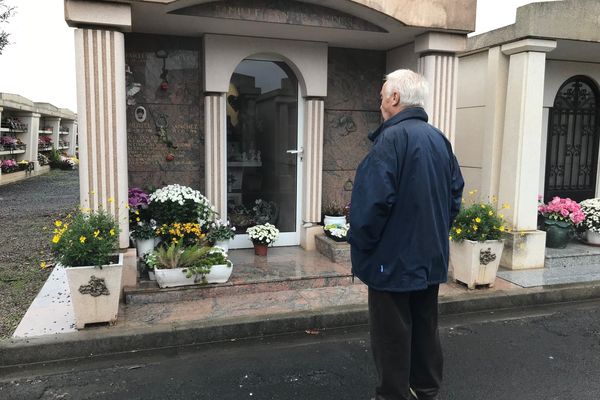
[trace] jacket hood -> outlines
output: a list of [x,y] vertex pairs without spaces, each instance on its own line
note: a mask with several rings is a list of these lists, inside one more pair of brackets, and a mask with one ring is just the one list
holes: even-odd
[[408,119],[419,119],[428,122],[428,115],[422,107],[410,107],[401,111],[392,117],[385,121],[374,131],[369,134],[368,137],[373,143],[375,140],[383,130],[389,127]]

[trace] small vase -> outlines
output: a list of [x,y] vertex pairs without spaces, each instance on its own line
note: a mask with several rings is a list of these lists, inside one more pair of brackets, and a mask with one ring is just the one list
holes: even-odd
[[563,221],[550,220],[546,219],[544,223],[546,234],[546,247],[551,248],[557,248],[561,249],[566,247],[570,239],[571,225],[570,223]]
[[229,240],[225,240],[221,241],[217,241],[215,244],[215,246],[222,248],[226,251],[224,252],[228,252],[229,244]]
[[324,218],[324,226],[331,225],[338,225],[342,226],[346,224],[346,217],[342,215],[343,216],[333,216],[325,215]]
[[600,245],[600,233],[588,230],[586,232],[586,241],[591,244],[593,244]]
[[146,254],[154,250],[155,243],[154,238],[149,238],[151,239],[136,239],[136,245],[138,256],[138,257],[142,257]]
[[262,256],[267,256],[268,251],[268,247],[267,245],[255,243],[254,246],[255,255]]

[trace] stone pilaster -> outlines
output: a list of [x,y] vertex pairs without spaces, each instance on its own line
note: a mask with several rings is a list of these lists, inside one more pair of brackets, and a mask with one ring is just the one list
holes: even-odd
[[226,176],[226,159],[227,155],[226,140],[226,93],[206,93],[204,103],[205,109],[205,192],[207,197],[221,215],[225,215],[226,207],[226,185],[227,181]]
[[499,202],[509,204],[510,208],[504,211],[514,232],[508,240],[501,262],[503,266],[513,269],[538,268],[544,266],[545,244],[545,233],[537,230],[537,199],[539,184],[541,152],[543,97],[546,59],[546,52],[552,51],[556,46],[556,41],[532,39],[526,39],[520,41],[503,45],[501,49],[504,54],[510,56],[506,100],[499,188]]
[[60,130],[60,126],[61,118],[55,117],[45,117],[44,120],[46,125],[51,127],[52,133],[52,142],[55,149],[59,150]]
[[301,231],[301,236],[300,240],[302,247],[308,250],[313,250],[315,247],[315,235],[322,232],[321,227],[317,225],[321,219],[322,191],[323,159],[324,110],[324,98],[308,98],[305,102],[304,140],[303,157],[303,192],[301,197],[302,217],[303,225]]
[[40,114],[36,113],[25,113],[21,114],[17,114],[20,120],[27,125],[27,131],[24,138],[24,141],[26,145],[26,151],[24,155],[24,159],[34,163],[34,169],[37,170],[39,169],[39,164],[37,160],[38,154],[39,125],[40,119]]
[[440,32],[430,32],[415,38],[415,52],[420,55],[418,62],[418,72],[426,78],[429,84],[429,92],[425,102],[425,108],[429,117],[429,123],[441,130],[454,145],[456,118],[458,63],[457,52],[464,50],[466,41],[466,35],[438,33]]
[[94,29],[75,29],[75,37],[78,107],[78,113],[80,169],[80,201],[82,207],[94,209],[102,208],[112,213],[119,222],[120,231],[120,248],[127,248],[129,244],[128,213],[126,207],[128,200],[128,181],[127,160],[125,70],[124,35],[117,31]]
[[76,150],[77,126],[74,120],[64,120],[62,124],[64,127],[68,129],[68,135],[63,135],[63,140],[65,140],[69,143],[69,147],[67,150],[67,156],[75,156]]

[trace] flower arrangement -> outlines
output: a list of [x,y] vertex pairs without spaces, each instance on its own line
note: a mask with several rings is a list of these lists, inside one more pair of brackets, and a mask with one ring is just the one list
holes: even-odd
[[52,241],[52,249],[58,261],[66,267],[91,266],[99,266],[109,264],[113,255],[118,249],[118,225],[113,216],[102,210],[86,213],[79,211],[73,215],[69,214],[65,220],[55,220]]
[[201,246],[197,244],[190,246],[186,246],[181,243],[172,243],[168,246],[164,246],[157,249],[145,258],[149,269],[174,269],[181,268],[183,273],[189,278],[194,277],[194,282],[199,282],[206,283],[205,276],[211,271],[211,267],[215,265],[226,265],[231,268],[232,264],[228,258],[226,252],[217,247]]
[[38,155],[38,163],[42,166],[48,165],[50,162],[49,158],[46,156],[40,153]]
[[332,200],[325,205],[322,210],[322,214],[329,216],[343,216],[344,214],[344,208],[338,201],[334,200]]
[[0,162],[0,168],[3,173],[11,173],[17,171],[19,169],[18,165],[16,161],[12,159],[8,159]]
[[132,227],[130,226],[131,231],[130,236],[135,239],[141,240],[152,239],[156,236],[156,232],[157,226],[155,220],[151,219],[149,222],[143,221],[136,222]]
[[184,223],[198,220],[199,216],[198,209],[199,205],[210,204],[208,200],[200,192],[189,187],[176,184],[172,184],[159,189],[150,194],[149,199],[149,206],[152,216],[156,219],[159,224],[171,224],[177,222]]
[[143,190],[139,188],[133,187],[135,188],[129,188],[128,193],[128,201],[129,209],[133,211],[141,209],[147,209],[149,202],[149,195]]
[[576,226],[585,220],[585,215],[580,206],[577,202],[567,198],[554,197],[551,201],[538,207],[538,212],[544,217],[546,221],[558,222],[566,226]]
[[259,244],[268,246],[273,244],[277,240],[279,236],[279,230],[273,225],[269,223],[260,225],[256,225],[247,229],[246,231],[249,235],[250,240],[255,244]]
[[324,227],[324,231],[327,236],[336,241],[342,242],[347,240],[347,235],[349,228],[349,224],[342,225],[334,224],[329,224]]
[[146,265],[146,269],[149,271],[153,271],[157,265],[158,263],[157,255],[156,251],[153,251],[146,253],[142,258],[143,263]]
[[199,223],[181,223],[177,222],[169,225],[165,224],[158,227],[156,230],[157,235],[162,239],[164,243],[170,244],[174,243],[176,244],[181,243],[187,245],[192,245],[202,243],[207,235],[201,230]]
[[11,149],[16,147],[17,141],[16,137],[8,135],[6,135],[0,137],[0,143],[3,147]]
[[209,225],[208,230],[206,237],[207,241],[212,244],[216,243],[216,242],[229,240],[234,238],[236,229],[235,227],[231,226],[229,221],[216,220]]
[[29,166],[29,161],[27,160],[22,160],[18,162],[17,161],[18,167],[18,169],[22,171],[27,169]]
[[585,218],[580,225],[581,230],[586,230],[594,232],[600,233],[600,198],[594,198],[590,199],[587,199],[579,203],[581,210],[584,214]]
[[[481,242],[489,240],[500,240],[508,229],[503,214],[497,212],[496,208],[491,204],[477,202],[467,207],[462,207],[452,225],[449,238],[453,241],[460,242],[467,240]],[[505,204],[504,208],[509,207]]]
[[44,149],[51,148],[53,143],[52,137],[47,135],[43,135],[38,138],[38,144],[39,148]]

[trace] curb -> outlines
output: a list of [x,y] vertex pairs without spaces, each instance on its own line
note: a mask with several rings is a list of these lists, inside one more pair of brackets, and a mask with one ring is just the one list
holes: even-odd
[[[0,371],[28,364],[83,358],[113,354],[201,344],[205,343],[297,332],[309,329],[328,329],[368,324],[368,310],[365,303],[347,306],[338,306],[293,313],[208,321],[194,321],[131,329],[124,328],[117,331],[87,331],[44,337],[18,339],[10,339],[0,343]],[[440,297],[439,315],[448,315],[560,303],[600,299],[600,282],[582,284],[542,287],[520,290],[516,293],[509,291],[487,292],[462,294],[458,296]]]

